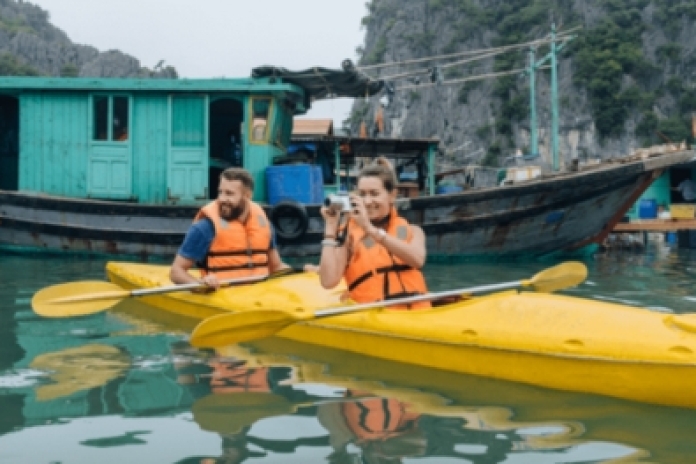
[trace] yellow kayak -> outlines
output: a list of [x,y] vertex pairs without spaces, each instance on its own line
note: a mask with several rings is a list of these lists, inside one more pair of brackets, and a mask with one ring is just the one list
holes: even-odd
[[[394,361],[566,390],[593,393],[652,403],[696,408],[696,395],[689,394],[696,383],[696,315],[667,315],[635,307],[546,293],[506,291],[420,311],[377,309],[297,322],[278,332],[279,337],[353,352]],[[205,295],[182,293],[147,297],[142,300],[162,309],[193,317],[206,317],[228,311],[243,311],[251,309],[278,309],[292,311],[300,307],[309,312],[340,304],[340,291],[322,290],[315,274],[305,273]],[[107,267],[109,278],[122,287],[132,289],[170,284],[165,266],[111,262]]]
[[[321,287],[317,273],[303,272],[270,279],[257,284],[228,287],[209,294],[200,294],[188,292],[179,292],[156,294],[139,298],[144,302],[156,307],[181,315],[193,318],[202,319],[225,312],[253,309],[270,309],[291,310],[298,308],[314,310],[340,304],[342,293],[346,290],[343,285],[331,290],[326,290]],[[125,289],[130,290],[168,286],[172,285],[168,266],[122,262],[109,262],[106,267],[107,275],[110,281]]]

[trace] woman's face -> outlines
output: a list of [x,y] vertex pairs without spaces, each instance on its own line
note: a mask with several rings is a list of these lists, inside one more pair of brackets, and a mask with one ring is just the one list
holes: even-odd
[[377,177],[363,177],[358,180],[357,191],[358,195],[362,198],[366,208],[368,216],[371,221],[381,220],[389,214],[395,198],[395,192],[389,193],[385,188],[381,179]]

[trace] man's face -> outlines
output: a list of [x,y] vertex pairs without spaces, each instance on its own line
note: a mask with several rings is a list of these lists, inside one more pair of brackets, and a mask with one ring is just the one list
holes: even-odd
[[238,219],[245,211],[251,196],[249,192],[240,181],[236,180],[229,181],[223,178],[219,182],[218,196],[218,200],[220,207],[220,214],[222,218],[228,221]]

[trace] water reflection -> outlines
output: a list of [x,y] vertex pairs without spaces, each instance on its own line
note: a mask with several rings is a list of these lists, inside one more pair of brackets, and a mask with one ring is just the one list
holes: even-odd
[[[205,430],[216,432],[222,437],[223,449],[220,456],[197,457],[185,462],[242,462],[248,458],[296,452],[302,447],[330,448],[324,459],[337,464],[368,463],[400,463],[409,458],[446,458],[476,463],[514,462],[536,452],[549,456],[595,453],[597,449],[585,450],[593,442],[580,438],[585,431],[581,422],[560,420],[516,421],[511,408],[491,405],[468,405],[453,398],[395,384],[386,385],[379,380],[394,370],[401,378],[409,367],[379,361],[377,367],[383,374],[373,379],[364,379],[365,370],[346,372],[346,361],[365,362],[361,357],[323,350],[322,362],[305,359],[302,345],[278,340],[271,340],[254,345],[252,351],[235,345],[209,354],[209,358],[201,360],[201,351],[189,349],[190,358],[178,364],[178,380],[200,396],[192,405],[193,419]],[[310,428],[324,433],[309,436],[298,430],[296,437],[262,437],[269,422],[289,417],[311,419],[315,425]],[[644,451],[615,443],[603,458],[631,456],[635,458],[645,455]],[[468,377],[455,375],[453,379],[460,397],[466,398]],[[427,369],[415,369],[415,374],[430,373]],[[292,357],[282,355],[291,346]],[[337,367],[343,375],[333,375]],[[176,348],[182,354],[183,344]]]
[[[28,308],[32,293],[47,284],[103,277],[103,262],[55,260],[52,274],[45,272],[46,262],[15,258],[0,262],[0,270],[11,270],[14,278],[0,282],[0,462],[169,462],[190,463],[285,462],[381,463],[418,462],[530,463],[587,462],[691,462],[696,450],[696,411],[647,405],[588,395],[575,394],[398,364],[276,339],[214,351],[192,349],[184,339],[196,322],[158,311],[135,300],[126,301],[112,312],[66,320],[39,319]],[[671,250],[667,255],[631,254],[598,257],[590,263],[590,282],[570,292],[574,295],[625,300],[676,313],[693,311],[693,282],[696,272],[693,257]],[[472,263],[453,266],[429,265],[429,282],[435,290],[514,280],[538,272],[539,263]]]

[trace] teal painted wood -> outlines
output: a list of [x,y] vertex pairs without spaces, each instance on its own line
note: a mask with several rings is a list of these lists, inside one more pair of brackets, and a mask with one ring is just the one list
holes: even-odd
[[[19,101],[20,135],[20,152],[18,162],[18,189],[76,198],[126,199],[149,204],[182,203],[203,203],[215,195],[209,184],[209,176],[218,174],[209,170],[210,156],[217,157],[228,148],[230,138],[219,135],[227,132],[224,127],[243,127],[240,136],[245,167],[251,171],[256,183],[255,200],[265,201],[267,195],[265,171],[276,156],[283,155],[289,138],[292,114],[277,104],[290,92],[302,95],[301,88],[286,84],[270,84],[262,80],[190,80],[155,82],[146,80],[104,79],[0,78],[0,94],[16,95]],[[108,132],[107,140],[95,140],[93,95],[126,95],[130,97],[129,138],[126,143],[115,144],[111,121],[105,127]],[[266,141],[250,142],[248,135],[252,120],[249,104],[253,94],[271,99]],[[171,119],[170,99],[198,95],[206,101],[196,123],[188,118],[186,111]],[[216,99],[239,100],[239,111],[228,109],[217,118],[214,134],[210,130],[210,102]],[[203,129],[198,125],[198,146],[190,146],[192,140],[176,139],[173,129],[185,134],[187,124],[197,124],[205,118]],[[224,169],[226,160],[219,164],[216,158],[215,169]],[[211,138],[215,140],[215,153],[211,152]]]
[[167,169],[169,133],[168,124],[168,96],[161,94],[149,94],[145,95],[137,94],[133,100],[132,138],[133,146],[133,193],[140,203],[163,204],[167,203]]
[[[89,153],[87,163],[87,194],[88,198],[105,199],[131,200],[135,199],[132,190],[132,143],[131,139],[132,101],[130,95],[121,93],[111,93],[107,94],[93,94],[89,96],[88,116],[87,120]],[[104,111],[104,119],[102,128],[95,127],[95,103],[98,99],[105,103]],[[116,122],[117,116],[114,109],[117,100],[124,102],[125,109],[121,117],[125,120]],[[119,135],[120,129],[125,127],[127,135],[123,140]]]
[[178,204],[200,203],[208,199],[208,96],[188,95],[175,95],[170,98],[170,142],[168,162],[168,199]]
[[290,92],[302,97],[303,93],[301,88],[295,85],[286,83],[270,83],[268,78],[256,79],[247,78],[237,79],[138,79],[114,78],[53,78],[31,77],[1,77],[0,82],[0,90],[4,90],[8,93],[36,89],[41,90],[59,90],[99,92],[120,91],[130,91],[135,92],[148,91],[192,93],[197,92],[227,92],[249,94],[266,94],[282,92]]
[[671,179],[671,175],[669,169],[663,172],[661,176],[656,179],[643,193],[637,201],[632,205],[627,214],[631,219],[639,219],[639,206],[641,201],[645,199],[654,200],[656,201],[658,205],[664,205],[668,210],[671,203],[671,193],[670,189]]
[[[253,133],[253,122],[254,118],[253,111],[254,101],[264,101],[267,97],[271,102],[268,110],[265,137],[264,141],[255,141],[249,136],[245,138],[244,168],[250,172],[254,180],[255,185],[253,199],[259,202],[265,202],[268,197],[268,192],[266,178],[266,167],[273,165],[273,159],[277,156],[284,155],[286,150],[285,146],[289,140],[289,136],[292,129],[292,121],[284,121],[290,124],[284,124],[279,120],[284,116],[291,118],[290,113],[282,113],[276,100],[274,101],[272,95],[262,95],[248,98],[245,107],[245,131],[248,135]],[[284,139],[283,128],[288,131]]]
[[273,165],[273,158],[285,154],[279,148],[272,145],[267,145],[249,144],[245,152],[244,159],[244,166],[251,174],[254,180],[255,186],[253,200],[261,202],[265,202],[267,198],[266,167]]
[[87,125],[87,99],[85,95],[75,94],[42,94],[28,93],[20,96],[20,130],[19,189],[71,197],[84,197],[86,193]]

